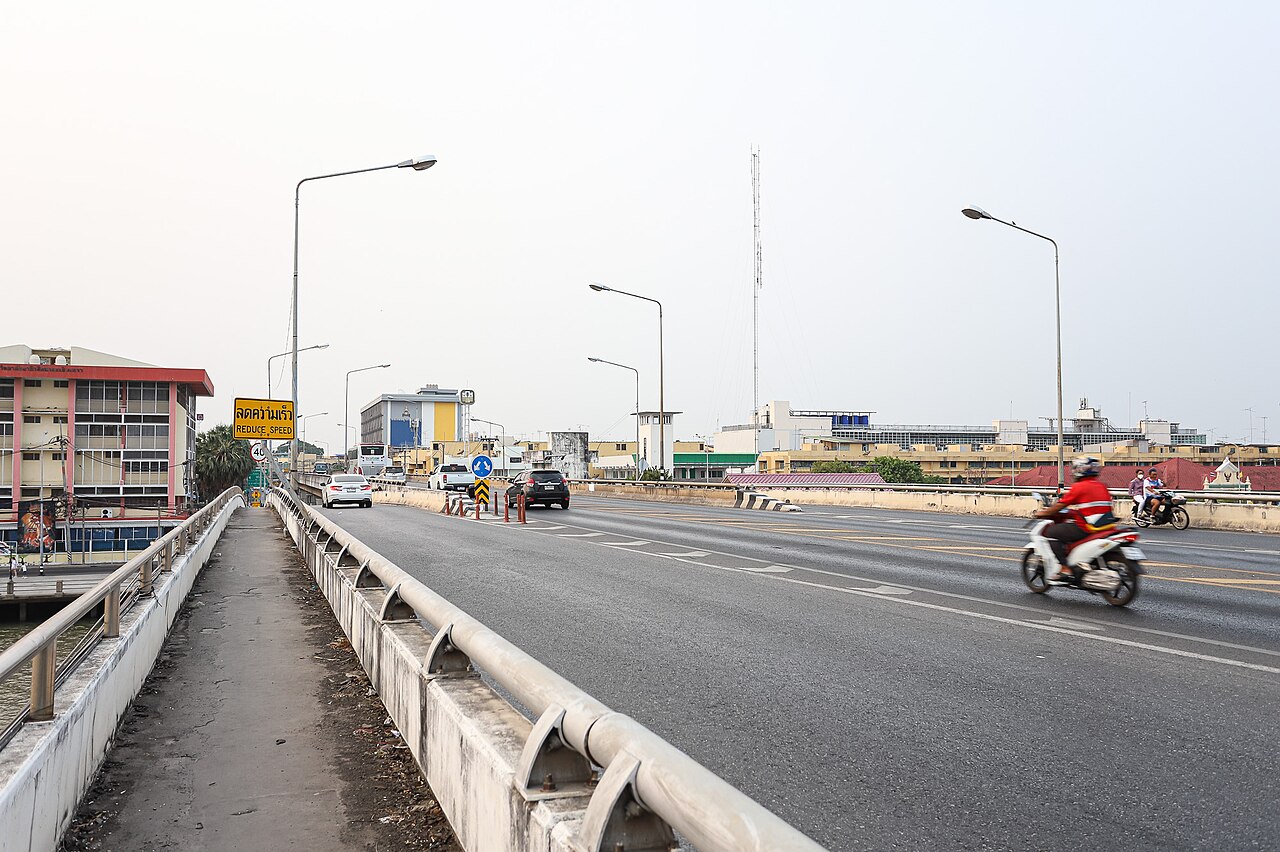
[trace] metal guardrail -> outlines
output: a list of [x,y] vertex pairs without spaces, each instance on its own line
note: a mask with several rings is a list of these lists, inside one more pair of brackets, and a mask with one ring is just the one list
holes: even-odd
[[[477,667],[538,718],[522,755],[515,783],[519,790],[536,789],[548,760],[557,760],[561,770],[575,766],[591,775],[592,764],[605,770],[592,794],[581,828],[587,849],[615,849],[610,827],[626,813],[630,819],[636,806],[657,818],[656,833],[676,829],[699,850],[756,850],[817,850],[821,848],[799,831],[630,717],[617,713],[475,619],[318,512],[276,488],[271,495],[277,511],[293,513],[308,548],[315,548],[338,564],[359,568],[356,587],[383,586],[387,591],[381,610],[384,622],[404,617],[406,607],[435,634],[423,671],[438,673]],[[567,763],[561,744],[580,757]]]
[[[570,481],[572,485],[600,484],[645,489],[704,489],[710,491],[733,491],[741,489],[767,491],[884,491],[946,494],[951,493],[983,495],[1028,496],[1052,491],[1054,486],[1009,486],[901,483],[867,484],[841,484],[813,483],[741,485],[726,483],[683,482],[678,480],[650,481],[594,479],[576,479]],[[1244,491],[1192,491],[1169,489],[1175,493],[1196,502],[1206,502],[1274,504],[1280,503],[1280,493]],[[1126,489],[1108,489],[1114,498],[1123,499],[1129,496]]]
[[[244,499],[240,488],[230,488],[165,535],[154,542],[90,589],[0,653],[0,684],[20,673],[27,663],[31,662],[29,703],[0,733],[0,750],[8,743],[26,721],[45,721],[52,719],[56,691],[102,639],[119,637],[121,616],[139,600],[152,595],[159,576],[172,570],[175,557],[186,552],[232,499]],[[56,660],[58,638],[96,608],[101,603],[104,613],[61,663]]]

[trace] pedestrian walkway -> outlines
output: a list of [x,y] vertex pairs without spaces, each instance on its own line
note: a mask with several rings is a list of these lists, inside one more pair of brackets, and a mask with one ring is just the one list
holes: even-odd
[[[395,741],[396,731],[382,726],[382,711],[335,624],[274,512],[268,509],[238,509],[191,594],[188,614],[178,619],[156,667],[126,719],[104,769],[86,797],[66,842],[66,849],[140,850],[251,850],[302,849],[317,851],[389,848],[389,838],[398,835],[397,848],[405,848],[406,828],[394,814],[403,808],[416,812],[414,821],[448,825],[430,817],[434,802],[422,804],[426,791],[408,753],[377,750],[379,739]],[[378,721],[349,718],[353,701],[364,702]],[[404,803],[385,781],[398,768],[403,776]],[[360,695],[340,708],[338,688]],[[320,601],[318,609],[308,609],[307,599]],[[447,848],[427,843],[412,848]]]

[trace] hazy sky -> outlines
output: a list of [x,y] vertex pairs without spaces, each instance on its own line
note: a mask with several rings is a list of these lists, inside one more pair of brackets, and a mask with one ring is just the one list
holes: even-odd
[[[294,184],[302,177],[436,154],[440,165],[424,173],[396,170],[306,184],[302,200],[300,345],[333,344],[302,356],[301,413],[331,412],[308,422],[307,436],[340,446],[344,372],[388,360],[393,368],[352,377],[352,418],[372,395],[431,383],[477,390],[476,415],[505,423],[510,434],[583,426],[599,439],[631,435],[632,374],[586,362],[589,354],[641,368],[643,406],[657,405],[656,311],[649,304],[586,289],[593,279],[665,301],[667,398],[682,438],[746,419],[751,404],[751,144],[762,149],[765,286],[761,294],[761,400],[789,399],[796,408],[870,408],[879,422],[981,423],[1009,414],[1033,420],[1054,411],[1052,246],[1009,228],[960,216],[969,204],[1053,236],[1061,244],[1066,408],[1085,395],[1118,423],[1149,414],[1246,438],[1251,405],[1280,438],[1275,327],[1277,313],[1279,4],[1271,3],[376,3],[7,3],[0,14],[0,74],[7,83],[0,177],[0,274],[10,318],[0,343],[87,346],[162,365],[208,368],[219,395],[202,403],[206,425],[228,419],[233,397],[263,395],[267,356],[287,349]],[[276,396],[288,398],[287,358],[277,360]]]

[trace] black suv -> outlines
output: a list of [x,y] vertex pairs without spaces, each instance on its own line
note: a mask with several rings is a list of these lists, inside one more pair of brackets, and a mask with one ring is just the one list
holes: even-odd
[[518,479],[506,490],[506,499],[509,507],[516,508],[518,495],[524,494],[527,506],[539,503],[549,506],[558,504],[565,509],[569,509],[570,495],[568,482],[561,472],[554,470],[535,470],[523,475],[523,479]]

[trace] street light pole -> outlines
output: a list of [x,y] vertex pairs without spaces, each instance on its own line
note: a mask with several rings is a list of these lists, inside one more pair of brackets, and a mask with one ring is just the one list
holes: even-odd
[[[291,351],[287,351],[269,357],[267,361],[268,375],[266,399],[270,399],[272,391],[272,378],[271,365],[274,360],[285,356],[292,355]],[[298,350],[299,353],[311,350],[328,348],[329,344],[321,344],[302,348]]]
[[[305,443],[305,421],[312,417],[328,415],[327,411],[296,418],[300,421],[300,427],[302,438],[302,442]],[[291,472],[296,472],[296,468],[292,467],[293,461],[291,459]]]
[[588,357],[589,362],[606,364],[633,371],[635,375],[636,385],[636,403],[635,407],[636,437],[635,466],[635,479],[640,480],[640,426],[639,415],[640,411],[639,402],[639,373],[638,369],[630,366],[594,357]]
[[1058,489],[1060,493],[1065,486],[1065,466],[1063,442],[1063,415],[1061,324],[1061,298],[1059,264],[1059,247],[1055,240],[1045,235],[1017,225],[1013,222],[1000,219],[977,207],[963,208],[962,212],[966,217],[977,220],[989,219],[1050,242],[1054,248],[1055,272],[1057,394]]
[[344,465],[347,463],[349,451],[348,437],[350,428],[347,424],[349,415],[349,382],[351,374],[374,369],[389,368],[390,364],[379,364],[348,371],[346,375],[344,390]]
[[[292,303],[292,332],[291,336],[292,370],[292,403],[296,418],[298,403],[298,316],[299,312],[298,283],[299,232],[300,222],[300,191],[302,184],[310,181],[396,168],[410,168],[416,171],[423,171],[435,165],[437,161],[436,157],[429,155],[424,157],[381,166],[306,177],[299,181],[295,188],[295,222],[293,254]],[[296,434],[291,444],[291,470],[295,470],[298,450],[298,442]]]
[[[665,472],[665,412],[664,389],[664,352],[663,329],[663,307],[659,300],[609,287],[598,283],[593,283],[588,286],[593,290],[599,292],[612,292],[651,302],[658,306],[659,332],[659,459],[659,469]],[[637,403],[637,423],[638,425],[639,407]],[[637,455],[640,450],[637,445]]]

